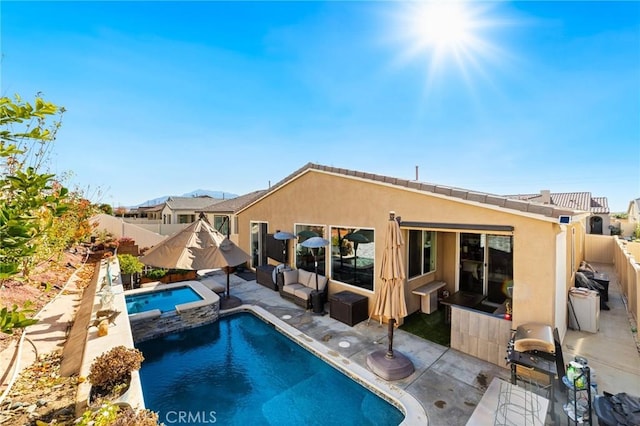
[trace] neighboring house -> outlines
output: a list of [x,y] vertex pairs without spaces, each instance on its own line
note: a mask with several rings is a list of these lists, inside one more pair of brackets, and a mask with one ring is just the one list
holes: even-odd
[[[487,298],[467,312],[478,315],[479,321],[472,320],[468,329],[452,333],[452,347],[503,366],[509,330],[523,323],[538,322],[557,327],[562,338],[567,329],[567,295],[574,282],[574,274],[584,256],[585,222],[589,214],[562,206],[517,200],[501,196],[309,163],[269,189],[236,212],[239,246],[252,254],[251,267],[274,261],[266,259],[266,236],[279,230],[295,233],[299,239],[290,243],[293,249],[289,262],[297,268],[313,270],[313,261],[308,250],[299,243],[308,236],[319,235],[330,241],[330,246],[318,253],[319,271],[330,278],[329,294],[347,290],[369,297],[369,313],[373,310],[374,296],[381,283],[379,276],[386,228],[391,210],[401,217],[401,228],[404,236],[407,279],[405,293],[409,314],[420,309],[420,298],[411,291],[435,280],[446,282],[446,290],[452,294],[461,290]],[[497,330],[483,321],[499,317],[485,313],[512,308],[512,322],[500,317],[500,340],[496,341]]]
[[640,228],[640,197],[630,201],[629,206],[627,212],[627,220],[620,220],[620,225],[622,229],[622,235],[627,238],[633,240],[636,236],[636,230]]
[[636,198],[635,200],[630,201],[629,206],[627,211],[628,219],[629,223],[635,227],[640,225],[640,198]]
[[194,222],[197,218],[196,211],[199,211],[206,207],[225,200],[220,199],[216,199],[209,196],[187,197],[170,196],[165,202],[161,214],[162,224],[188,224]]
[[592,197],[591,192],[552,193],[548,190],[543,190],[538,194],[529,194],[507,195],[505,197],[550,205],[588,212],[591,213],[586,223],[587,227],[587,233],[592,234],[607,235],[611,235],[610,220],[610,210],[608,206],[608,201],[606,197]]
[[236,235],[238,231],[237,223],[235,213],[248,204],[254,201],[265,193],[265,190],[258,190],[235,198],[221,201],[209,205],[202,209],[196,211],[197,214],[204,213],[208,220],[214,228],[226,235]]
[[163,203],[158,205],[145,207],[141,206],[136,208],[135,210],[137,214],[136,217],[149,220],[150,221],[160,221],[162,218],[162,211],[166,205]]

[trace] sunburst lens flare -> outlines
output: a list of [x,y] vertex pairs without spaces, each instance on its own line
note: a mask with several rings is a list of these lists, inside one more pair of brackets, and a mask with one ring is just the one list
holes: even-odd
[[410,31],[420,40],[426,45],[438,48],[458,46],[470,42],[473,36],[474,23],[473,18],[465,8],[459,3],[429,3],[418,9],[414,17]]
[[474,69],[477,74],[484,75],[484,71],[480,68],[486,60],[497,61],[503,52],[489,40],[488,33],[493,29],[508,22],[490,17],[490,10],[495,4],[464,1],[450,1],[441,0],[404,3],[398,10],[395,21],[397,25],[396,35],[403,46],[399,53],[400,62],[410,62],[424,58],[428,60],[428,81],[432,81],[434,75],[451,65],[457,68],[466,79],[470,76],[469,69]]

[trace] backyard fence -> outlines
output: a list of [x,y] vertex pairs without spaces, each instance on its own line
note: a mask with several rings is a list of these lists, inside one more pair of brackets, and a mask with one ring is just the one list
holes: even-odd
[[640,271],[640,243],[633,243],[614,237],[610,237],[613,242],[613,262],[618,280],[622,289],[622,293],[626,298],[629,310],[635,319],[636,329],[640,328],[640,321],[638,317],[638,307],[640,307]]
[[614,263],[614,248],[616,237],[603,235],[587,234],[585,237],[585,261],[592,263],[601,263],[610,264]]

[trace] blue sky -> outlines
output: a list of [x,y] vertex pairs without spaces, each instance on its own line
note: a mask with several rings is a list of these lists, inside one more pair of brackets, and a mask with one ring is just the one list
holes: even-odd
[[[130,206],[161,195],[180,194],[201,188],[241,194],[268,187],[309,162],[411,179],[419,166],[419,180],[497,194],[585,191],[608,198],[612,211],[626,211],[630,199],[640,197],[640,2],[469,2],[463,10],[464,24],[431,19],[436,13],[425,4],[388,1],[316,2],[1,2],[1,96],[19,95],[30,100],[40,91],[46,99],[67,108],[50,167],[57,174],[73,171],[69,186],[82,188],[94,201]],[[442,38],[433,32],[444,21],[446,30],[459,29],[456,37]]]

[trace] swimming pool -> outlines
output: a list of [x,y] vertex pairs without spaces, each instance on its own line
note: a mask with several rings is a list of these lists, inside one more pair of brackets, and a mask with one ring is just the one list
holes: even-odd
[[126,295],[125,299],[128,313],[133,314],[150,311],[156,309],[162,312],[167,312],[176,309],[176,305],[203,300],[203,298],[189,286],[182,286],[173,288],[142,293]]
[[213,324],[195,328],[137,344],[145,358],[140,373],[146,407],[159,412],[160,420],[166,424],[177,423],[181,418],[183,424],[248,424],[307,425],[319,424],[396,425],[402,422],[404,415],[400,410],[324,362],[252,314],[239,313],[221,319]]

